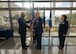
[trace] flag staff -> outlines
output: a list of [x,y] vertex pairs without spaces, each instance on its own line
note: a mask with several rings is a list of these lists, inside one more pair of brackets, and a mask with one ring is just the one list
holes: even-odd
[[[49,49],[50,47],[50,42],[51,40],[51,45],[52,45],[53,40],[52,42],[53,39],[50,40],[50,29],[52,28],[52,12],[50,8],[50,12],[49,23],[49,39],[48,44],[49,42]],[[50,7],[51,9],[51,6]],[[52,47],[53,46],[51,46],[51,47]]]

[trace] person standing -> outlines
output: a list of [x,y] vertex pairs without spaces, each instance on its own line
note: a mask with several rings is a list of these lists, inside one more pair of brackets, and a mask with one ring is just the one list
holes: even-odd
[[63,49],[64,47],[65,40],[66,36],[69,26],[67,19],[67,16],[66,15],[62,15],[61,20],[59,26],[58,35],[59,33],[59,43],[60,43],[58,47],[59,49]]
[[25,48],[29,46],[26,46],[26,42],[25,44],[26,40],[26,28],[31,28],[25,23],[29,23],[31,21],[25,21],[24,16],[25,18],[25,13],[23,12],[21,12],[21,16],[18,20],[19,26],[19,32],[21,39],[22,50],[23,49],[27,49]]
[[39,12],[36,12],[35,15],[35,19],[33,25],[33,30],[35,34],[35,36],[33,36],[33,41],[37,41],[37,46],[36,47],[37,49],[41,49],[41,42],[43,30],[42,23],[42,18],[40,16]]

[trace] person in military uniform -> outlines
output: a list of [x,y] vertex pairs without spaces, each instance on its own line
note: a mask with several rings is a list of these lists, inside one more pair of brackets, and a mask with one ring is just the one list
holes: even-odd
[[60,43],[58,47],[59,49],[63,49],[64,47],[65,40],[66,36],[69,26],[68,25],[67,16],[66,15],[62,15],[61,20],[59,26],[58,35],[59,33],[59,43]]
[[31,21],[25,21],[24,16],[25,18],[25,13],[23,12],[21,12],[21,16],[18,20],[19,26],[19,33],[21,37],[21,41],[22,47],[23,49],[27,49],[25,48],[27,47],[25,41],[26,43],[26,28],[31,28],[25,23],[29,23]]
[[40,16],[39,12],[36,12],[35,15],[35,17],[33,25],[33,30],[35,34],[35,36],[33,36],[33,41],[37,41],[37,46],[36,47],[37,49],[41,49],[41,40],[43,31],[42,22],[42,18]]

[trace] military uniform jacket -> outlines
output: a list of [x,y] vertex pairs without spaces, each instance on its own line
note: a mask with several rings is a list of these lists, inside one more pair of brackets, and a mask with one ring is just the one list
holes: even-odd
[[29,23],[31,21],[26,22],[28,21],[25,21],[25,19],[21,17],[18,19],[19,27],[19,33],[21,33],[25,34],[26,30],[26,27],[31,28],[25,23]]
[[68,27],[68,21],[61,21],[59,25],[59,29],[58,32],[64,34],[66,34],[68,30],[69,25]]
[[43,30],[42,25],[42,18],[39,17],[39,18],[34,21],[33,26],[34,31],[35,29],[35,34],[42,34]]

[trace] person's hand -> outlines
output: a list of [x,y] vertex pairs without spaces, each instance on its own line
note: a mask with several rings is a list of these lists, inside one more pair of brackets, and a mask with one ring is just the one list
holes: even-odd
[[35,29],[30,29],[30,32],[33,32],[34,30]]
[[34,31],[34,29],[31,30]]
[[30,20],[32,20],[32,16],[30,16]]
[[63,34],[63,36],[66,36],[66,34]]

